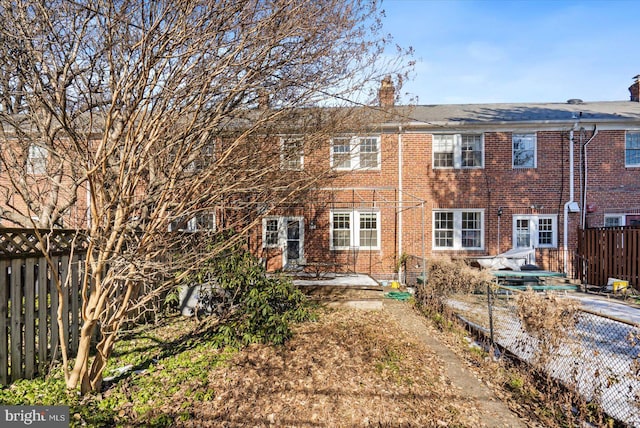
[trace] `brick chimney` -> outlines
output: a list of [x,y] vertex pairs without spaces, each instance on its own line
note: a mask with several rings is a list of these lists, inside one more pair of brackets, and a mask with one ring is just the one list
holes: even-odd
[[378,95],[380,107],[393,107],[395,104],[395,89],[393,85],[391,76],[387,75],[382,79]]
[[633,102],[640,102],[640,75],[636,75],[633,79],[636,81],[628,88],[630,92],[630,100]]

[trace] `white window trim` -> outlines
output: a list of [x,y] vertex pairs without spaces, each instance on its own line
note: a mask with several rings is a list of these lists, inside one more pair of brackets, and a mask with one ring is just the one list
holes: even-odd
[[631,222],[636,222],[636,217],[640,216],[640,214],[636,213],[608,213],[610,214],[604,213],[604,224],[606,228],[606,220],[609,218],[617,218],[621,219],[618,226],[627,226]]
[[282,169],[296,171],[300,171],[304,169],[304,147],[302,144],[298,154],[300,166],[296,168],[290,167],[288,164],[288,159],[294,157],[294,154],[289,154],[285,153],[285,144],[289,141],[298,141],[303,143],[303,137],[280,137],[280,152]]
[[[197,214],[188,220],[186,231],[192,232],[203,231],[213,231],[217,228],[215,227],[216,223],[216,217],[214,212],[203,212]],[[206,227],[200,228],[198,225],[198,219],[205,216],[210,217],[211,222],[213,227]]]
[[[185,222],[187,223],[182,223],[183,219],[177,219],[169,223],[168,230],[170,232],[180,231],[181,232],[188,232],[211,231],[216,231],[216,217],[215,212],[202,212],[192,216]],[[203,216],[211,216],[212,223],[213,227],[209,228],[198,228],[198,218]],[[174,226],[178,223],[186,224],[183,228]]]
[[[511,147],[512,157],[512,169],[532,169],[537,168],[537,132],[513,132],[512,135]],[[533,135],[534,139],[534,147],[533,162],[533,166],[525,166],[515,165],[515,161],[514,148],[513,146],[514,142],[514,137],[518,135]]]
[[[512,237],[513,247],[516,248],[517,242],[517,220],[522,220],[524,219],[529,220],[530,227],[532,227],[531,234],[531,248],[558,248],[558,218],[557,214],[539,214],[537,215],[514,215],[512,222]],[[539,244],[539,232],[538,228],[540,219],[552,219],[552,244],[542,245]]]
[[[484,209],[437,209],[432,212],[432,250],[455,251],[470,251],[483,250],[485,245],[485,220]],[[462,213],[467,212],[480,213],[480,217],[481,226],[480,247],[462,247]],[[436,213],[440,213],[441,212],[452,212],[454,216],[453,243],[452,247],[437,246],[435,232]]]
[[200,150],[200,157],[191,161],[185,166],[184,171],[187,172],[192,173],[204,170],[212,164],[215,159],[215,143],[206,143]]
[[625,144],[624,151],[625,167],[630,168],[635,168],[640,167],[640,162],[638,163],[627,163],[627,138],[628,134],[640,134],[640,131],[626,131],[625,134]]
[[[484,133],[478,133],[468,132],[466,133],[455,133],[433,134],[432,141],[432,169],[483,169],[485,164],[485,148]],[[462,166],[462,135],[479,135],[481,138],[481,164],[478,166]],[[435,153],[436,155],[434,140],[436,136],[446,136],[453,136],[453,166],[435,166]]]
[[[330,160],[331,168],[344,171],[357,170],[368,170],[375,171],[381,169],[381,140],[380,136],[374,135],[357,135],[359,136],[345,137],[336,137],[331,139]],[[377,167],[360,167],[360,139],[374,138],[377,142]],[[334,161],[334,139],[338,138],[349,139],[350,149],[350,167],[346,168],[340,167],[336,167]]]
[[[303,223],[304,217],[300,216],[270,216],[262,218],[262,248],[285,248],[287,240],[287,220],[295,220]],[[266,226],[268,220],[276,220],[277,224],[278,240],[276,244],[267,244],[266,235]],[[302,227],[300,233],[300,240],[304,243],[304,229]],[[304,248],[300,247],[301,254],[303,254]]]
[[28,174],[39,175],[46,174],[48,158],[48,149],[44,147],[35,144],[31,144],[28,149],[27,170]]
[[625,215],[623,214],[604,214],[604,224],[606,228],[606,223],[607,219],[611,218],[615,218],[619,219],[619,223],[618,226],[624,226],[625,224]]
[[[329,229],[330,250],[348,250],[354,248],[359,248],[366,251],[370,250],[373,251],[380,250],[381,246],[381,232],[382,228],[380,212],[376,210],[330,210]],[[333,225],[333,217],[334,213],[349,214],[350,234],[350,246],[334,246],[333,241],[334,228]],[[360,246],[360,213],[365,214],[376,214],[376,226],[377,246]]]
[[[262,248],[283,248],[285,244],[286,240],[286,231],[284,227],[285,223],[285,218],[276,216],[271,216],[262,218]],[[276,244],[268,244],[266,239],[267,231],[267,222],[271,220],[277,221],[277,230],[278,238]]]

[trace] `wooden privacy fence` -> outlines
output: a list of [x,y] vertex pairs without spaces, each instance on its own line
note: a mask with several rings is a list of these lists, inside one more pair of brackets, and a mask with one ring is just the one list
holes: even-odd
[[593,285],[606,285],[609,277],[629,281],[630,286],[640,289],[640,227],[634,226],[625,226],[623,227],[591,228],[578,231],[578,257],[580,265],[577,270],[581,281],[586,284]]
[[[20,378],[32,378],[37,375],[46,373],[48,364],[60,357],[59,345],[65,342],[72,357],[77,351],[80,328],[80,301],[79,280],[84,264],[84,253],[75,253],[71,256],[71,244],[78,235],[76,231],[61,230],[41,232],[50,234],[48,254],[52,262],[49,267],[33,230],[17,229],[0,229],[0,384],[7,384]],[[56,275],[63,285],[60,297],[54,279]],[[59,307],[63,326],[61,338],[57,320]]]

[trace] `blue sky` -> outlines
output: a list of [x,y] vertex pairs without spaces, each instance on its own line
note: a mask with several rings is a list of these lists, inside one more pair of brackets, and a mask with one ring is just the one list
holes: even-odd
[[383,0],[382,7],[387,14],[383,22],[383,31],[392,35],[397,44],[414,47],[417,63],[411,79],[402,89],[402,103],[408,102],[410,97],[403,93],[408,92],[417,99],[418,104],[483,103],[506,102],[564,102],[572,97],[590,101],[629,100],[628,88],[633,82],[632,78],[640,73],[640,4],[631,0],[540,1],[526,0],[509,1],[435,0]]

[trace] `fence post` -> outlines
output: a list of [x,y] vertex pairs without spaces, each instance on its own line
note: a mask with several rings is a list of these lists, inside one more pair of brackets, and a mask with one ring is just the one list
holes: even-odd
[[22,276],[22,259],[12,259],[11,264],[10,299],[11,304],[10,317],[11,317],[10,324],[10,372],[11,382],[23,378],[23,337],[23,304],[22,306],[23,298],[22,293],[23,289]]
[[9,363],[9,322],[8,304],[9,298],[9,284],[7,280],[7,270],[9,262],[5,260],[0,260],[0,385],[5,385],[9,383],[8,371]]
[[26,379],[31,379],[35,376],[36,368],[36,294],[35,271],[35,258],[29,258],[25,260],[24,284],[23,282],[24,292],[24,375]]
[[490,334],[490,338],[491,344],[494,344],[494,333],[493,316],[492,305],[493,307],[491,286],[488,282],[487,286],[488,306],[489,324]]

